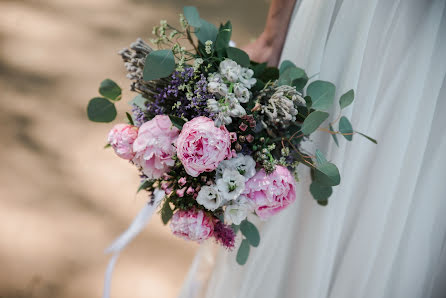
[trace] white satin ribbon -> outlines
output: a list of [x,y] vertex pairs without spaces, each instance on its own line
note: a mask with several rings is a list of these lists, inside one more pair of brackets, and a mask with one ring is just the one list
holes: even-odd
[[165,197],[165,192],[158,189],[154,191],[154,198],[153,202],[148,202],[135,218],[127,230],[116,239],[105,251],[105,253],[113,253],[106,270],[104,285],[103,298],[110,298],[110,291],[112,275],[114,268],[116,262],[119,256],[120,252],[124,249],[126,245],[130,243],[132,239],[140,233],[145,227],[152,216],[161,200]]

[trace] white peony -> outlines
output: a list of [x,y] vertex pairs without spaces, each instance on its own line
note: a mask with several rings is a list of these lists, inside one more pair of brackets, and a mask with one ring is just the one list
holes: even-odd
[[230,59],[225,59],[225,60],[221,62],[219,66],[221,75],[223,75],[228,81],[233,82],[237,82],[239,79],[242,69],[240,65],[239,65],[234,61]]
[[243,84],[239,83],[235,83],[234,86],[234,93],[240,103],[247,103],[249,100],[250,96],[250,92]]
[[240,174],[237,170],[225,169],[221,178],[217,179],[216,184],[218,190],[223,199],[227,201],[235,200],[241,195],[245,188],[245,177]]
[[225,160],[221,162],[216,170],[216,179],[221,178],[225,169],[236,170],[242,175],[244,176],[246,180],[252,177],[256,174],[256,168],[255,170],[256,163],[252,157],[248,155],[237,154],[237,156],[228,160]]
[[203,186],[200,190],[196,199],[196,201],[207,209],[211,211],[213,211],[220,207],[222,203],[223,199],[215,185],[211,185],[213,186]]
[[238,225],[245,219],[246,219],[249,213],[253,212],[254,208],[252,202],[244,196],[240,196],[238,200],[232,204],[225,207],[225,214],[224,212],[225,221]]

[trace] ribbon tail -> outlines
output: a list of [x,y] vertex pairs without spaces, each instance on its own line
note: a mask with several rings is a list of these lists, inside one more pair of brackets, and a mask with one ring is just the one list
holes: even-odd
[[154,195],[154,201],[145,205],[143,208],[135,218],[127,230],[122,234],[106,249],[105,253],[113,253],[108,265],[105,276],[104,285],[103,298],[110,298],[110,293],[111,281],[114,268],[115,265],[120,253],[133,239],[136,236],[142,231],[149,221],[155,211],[157,207],[159,202],[164,198],[166,192],[159,190],[155,190]]

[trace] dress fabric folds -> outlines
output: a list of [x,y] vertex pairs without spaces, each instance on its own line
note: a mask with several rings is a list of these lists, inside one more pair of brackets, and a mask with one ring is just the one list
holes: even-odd
[[235,261],[236,250],[231,253],[219,247],[214,257],[212,244],[203,245],[195,259],[180,295],[181,298],[264,298],[430,298],[446,298],[446,0],[297,0],[282,55],[282,60],[290,60],[316,79],[331,81],[337,86],[336,99],[333,109],[335,118],[339,109],[337,101],[341,95],[350,89],[355,89],[355,102],[342,112],[351,120],[354,129],[378,139],[378,146],[355,134],[351,143],[339,136],[339,149],[329,135],[319,131],[305,146],[319,149],[338,166],[342,176],[341,185],[335,187],[327,207],[318,206],[309,193],[310,173],[302,166],[297,189],[297,200],[292,206],[265,222],[255,222],[261,231],[261,242],[259,247],[252,249],[247,264],[240,266]]

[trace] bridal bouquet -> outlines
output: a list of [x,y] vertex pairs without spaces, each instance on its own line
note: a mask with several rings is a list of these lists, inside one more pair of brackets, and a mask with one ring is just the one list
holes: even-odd
[[[120,52],[131,81],[131,90],[139,94],[130,102],[133,111],[127,113],[128,123],[114,125],[108,136],[108,143],[119,157],[130,161],[139,170],[141,182],[139,189],[150,193],[150,201],[146,210],[139,215],[129,230],[120,237],[109,250],[117,253],[141,228],[158,205],[162,221],[170,226],[173,234],[188,240],[200,242],[210,238],[229,249],[240,243],[236,259],[240,265],[246,262],[251,248],[259,245],[260,237],[255,225],[247,219],[251,213],[264,221],[286,208],[296,200],[297,166],[303,164],[311,169],[310,192],[319,205],[326,205],[334,187],[341,182],[338,168],[326,159],[320,151],[308,152],[302,149],[301,143],[317,130],[329,133],[337,145],[339,135],[350,141],[356,132],[374,142],[371,138],[355,131],[347,118],[340,115],[325,128],[320,127],[330,116],[328,112],[334,101],[336,87],[330,82],[318,80],[310,82],[304,70],[287,61],[282,62],[279,69],[251,61],[245,52],[233,46],[231,39],[232,26],[229,21],[218,28],[201,18],[195,7],[185,7],[177,29],[164,21],[153,29],[152,47],[140,39]],[[112,122],[117,115],[114,102],[121,99],[121,89],[113,80],[106,79],[100,85],[99,92],[102,96],[91,99],[87,109],[89,119],[98,122]],[[351,104],[355,93],[351,90],[341,96],[339,102],[341,110]],[[235,237],[240,232],[242,237]]]

